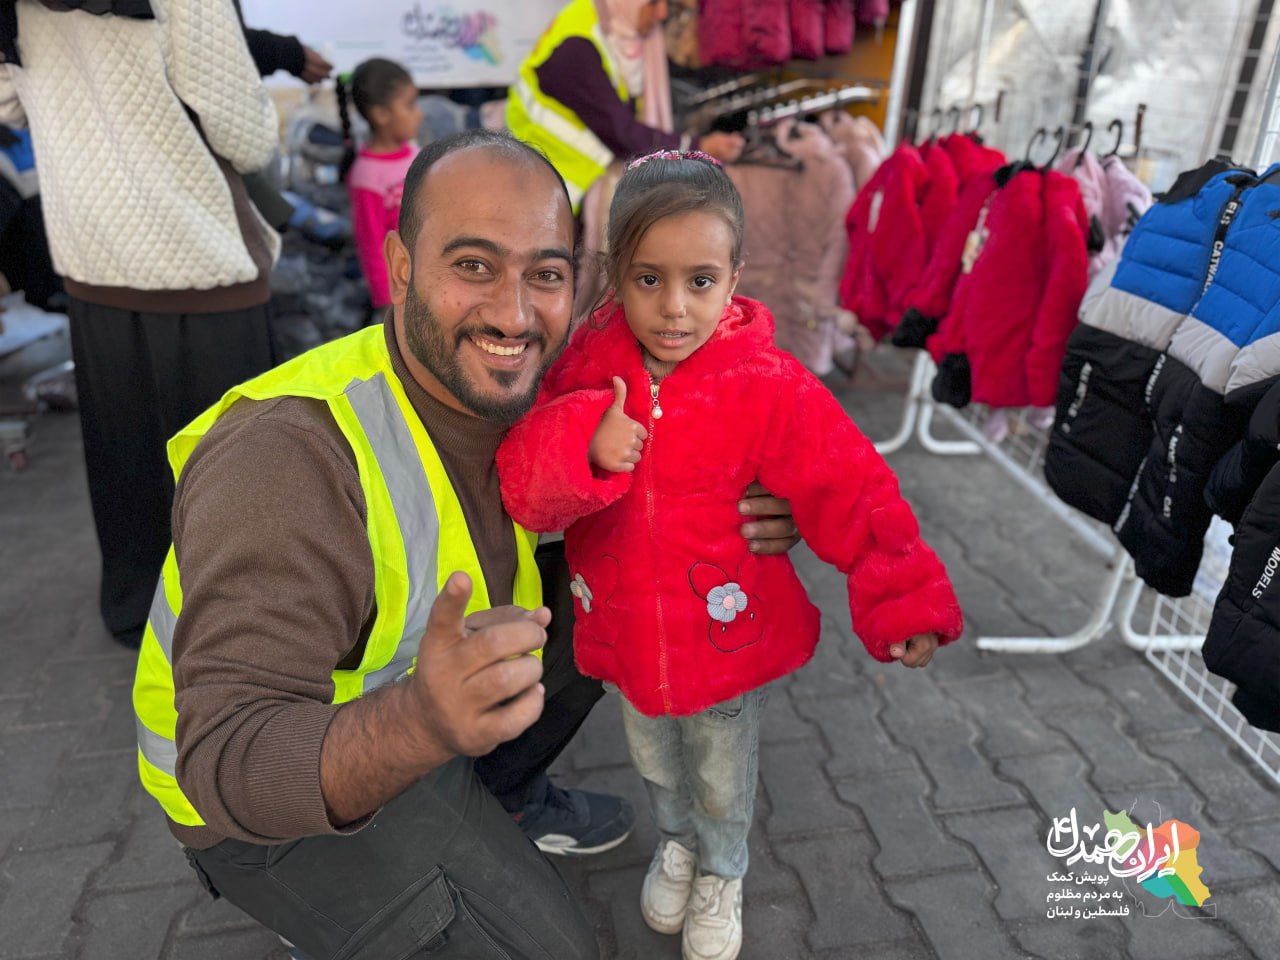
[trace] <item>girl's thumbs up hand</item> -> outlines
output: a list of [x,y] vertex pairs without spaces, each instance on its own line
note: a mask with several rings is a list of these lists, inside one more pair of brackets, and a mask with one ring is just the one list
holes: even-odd
[[644,426],[631,418],[624,411],[628,388],[622,378],[616,376],[612,378],[615,397],[614,401],[605,411],[589,446],[588,457],[591,464],[600,469],[613,472],[632,472],[640,459],[647,432]]

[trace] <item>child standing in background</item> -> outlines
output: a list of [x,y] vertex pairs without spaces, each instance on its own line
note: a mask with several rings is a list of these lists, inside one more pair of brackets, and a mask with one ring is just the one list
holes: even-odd
[[[343,136],[349,146],[339,173],[349,188],[354,239],[361,268],[367,283],[373,308],[378,311],[390,304],[389,283],[383,247],[387,233],[397,229],[404,178],[419,148],[414,141],[424,117],[418,103],[418,91],[408,71],[388,59],[373,58],[360,63],[350,76],[349,83],[341,76],[336,84]],[[356,150],[353,146],[348,98],[370,127],[370,141]]]
[[763,304],[732,295],[742,268],[743,211],[739,194],[718,163],[705,154],[662,151],[631,162],[616,188],[608,226],[608,300],[575,334],[544,382],[534,408],[509,433],[496,459],[510,516],[530,531],[564,530],[575,605],[575,656],[581,672],[618,686],[630,755],[646,786],[660,840],[640,893],[644,922],[661,933],[681,933],[684,960],[733,960],[742,943],[741,903],[758,770],[758,730],[768,684],[808,662],[819,638],[820,617],[786,556],[755,556],[740,535],[739,497],[755,479],[791,503],[797,528],[817,555],[846,574],[853,627],[874,658],[918,668],[962,631],[962,614],[942,564],[923,540],[894,475],[827,389],[794,358],[774,347],[772,317]]

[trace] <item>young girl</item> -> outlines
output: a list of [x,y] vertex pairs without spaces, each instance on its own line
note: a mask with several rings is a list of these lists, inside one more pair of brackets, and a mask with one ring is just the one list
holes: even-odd
[[[388,275],[382,247],[387,233],[397,229],[404,177],[419,149],[414,142],[423,119],[418,103],[418,90],[407,70],[388,59],[372,58],[355,67],[348,83],[341,77],[336,84],[344,139],[350,144],[341,168],[341,178],[347,183],[351,201],[354,242],[375,311],[390,304]],[[369,142],[356,151],[352,146],[348,95],[372,132]]]
[[773,319],[764,305],[732,295],[741,270],[742,205],[729,177],[706,154],[659,152],[632,162],[619,182],[610,213],[607,273],[612,295],[573,338],[546,378],[534,409],[512,429],[497,458],[510,516],[530,530],[565,532],[575,606],[575,655],[581,671],[620,687],[629,752],[647,787],[660,840],[640,894],[643,919],[656,931],[682,934],[685,960],[736,958],[741,942],[741,892],[757,777],[757,732],[767,684],[809,661],[819,636],[820,618],[786,556],[755,556],[739,533],[738,498],[754,479],[791,502],[798,530],[817,554],[847,575],[853,627],[875,659],[919,667],[962,630],[961,612],[942,564],[924,542],[892,473],[824,386],[789,355],[773,346]]

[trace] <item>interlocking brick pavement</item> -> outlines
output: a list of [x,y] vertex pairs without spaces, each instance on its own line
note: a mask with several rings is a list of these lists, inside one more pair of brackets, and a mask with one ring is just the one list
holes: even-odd
[[[970,635],[921,672],[873,663],[848,632],[843,578],[800,548],[795,560],[824,616],[824,641],[814,663],[773,689],[762,739],[762,773],[745,900],[746,958],[897,960],[1274,958],[1280,950],[1280,791],[1136,654],[1109,639],[1073,654],[1032,657],[988,655],[974,649],[972,634],[1072,630],[1087,615],[1105,572],[1092,551],[985,458],[938,458],[910,446],[890,459],[928,537],[949,565],[969,616]],[[96,618],[97,562],[75,416],[45,414],[36,423],[26,473],[0,472],[0,613],[5,661],[0,688],[0,960],[282,960],[278,941],[237,910],[206,898],[135,779],[129,692],[133,657],[112,645]],[[1104,807],[1154,803],[1201,831],[1200,862],[1219,911],[1216,920],[1157,917],[1046,919],[1047,876],[1062,866],[1044,851],[1048,825],[1075,805],[1090,823]],[[628,766],[615,702],[605,700],[554,768],[560,782],[622,792],[642,811],[635,834],[614,852],[560,866],[594,924],[604,956],[645,960],[678,957],[678,938],[655,935],[641,923],[636,901],[655,838],[640,783]],[[900,401],[890,394],[850,393],[843,398],[870,437],[891,434]],[[0,360],[0,399],[14,370]]]

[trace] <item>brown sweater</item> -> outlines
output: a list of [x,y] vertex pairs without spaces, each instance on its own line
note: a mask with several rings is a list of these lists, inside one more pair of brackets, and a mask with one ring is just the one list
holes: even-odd
[[[331,671],[358,663],[374,619],[374,571],[366,529],[366,509],[352,451],[323,402],[301,398],[237,402],[201,440],[184,469],[175,497],[172,525],[184,596],[174,642],[179,784],[208,825],[197,829],[170,822],[171,832],[185,845],[204,849],[229,836],[252,843],[275,843],[308,835],[351,832],[364,822],[336,829],[327,816],[320,787],[320,747],[334,713]],[[410,376],[388,326],[387,342],[395,371],[438,450],[460,500],[494,606],[511,603],[516,563],[514,531],[502,505],[494,457],[506,428],[451,410],[429,396]]]

